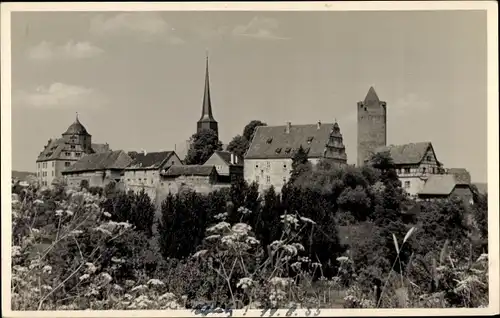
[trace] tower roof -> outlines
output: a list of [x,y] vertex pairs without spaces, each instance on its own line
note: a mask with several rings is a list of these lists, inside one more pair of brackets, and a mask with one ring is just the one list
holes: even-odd
[[62,134],[64,135],[89,135],[89,134],[86,129],[80,122],[78,118],[78,113],[76,116],[75,122],[69,126],[65,133]]
[[202,108],[202,114],[200,119],[199,122],[215,122],[215,120],[213,116],[211,102],[210,94],[209,77],[208,57],[207,53],[206,60],[206,68],[205,81],[204,94]]
[[373,87],[374,86],[371,86],[364,100],[365,104],[367,103],[374,102],[378,102],[380,101],[378,96]]

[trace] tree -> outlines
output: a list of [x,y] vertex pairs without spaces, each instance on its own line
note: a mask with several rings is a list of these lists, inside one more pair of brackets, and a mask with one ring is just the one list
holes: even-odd
[[227,150],[236,154],[244,158],[244,156],[249,147],[255,133],[256,128],[260,126],[266,126],[267,124],[262,122],[259,120],[253,120],[243,128],[243,134],[235,136],[232,140],[228,145]]
[[295,182],[295,181],[299,176],[308,171],[310,171],[310,164],[308,160],[308,156],[302,146],[300,146],[298,150],[295,153],[292,159],[292,168],[290,180],[289,182],[291,183]]
[[191,145],[189,149],[185,160],[186,164],[190,165],[203,164],[210,158],[215,151],[222,150],[222,144],[218,137],[217,133],[215,131],[208,129],[204,129],[194,134],[191,138]]
[[243,131],[243,136],[247,141],[251,142],[255,133],[256,128],[260,126],[267,126],[267,124],[262,122],[259,120],[253,120],[248,124],[246,125]]
[[248,149],[249,145],[249,141],[244,137],[240,135],[236,135],[233,139],[228,145],[227,147],[227,151],[229,151],[235,154],[240,157],[244,157],[245,154]]

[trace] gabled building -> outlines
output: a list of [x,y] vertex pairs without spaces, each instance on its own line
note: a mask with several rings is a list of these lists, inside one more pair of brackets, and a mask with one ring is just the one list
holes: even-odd
[[212,165],[192,165],[176,166],[174,165],[161,172],[161,185],[162,199],[169,193],[174,194],[189,190],[202,193],[208,193],[213,190],[218,181],[218,174],[216,168]]
[[416,196],[424,187],[424,185],[429,176],[433,174],[440,174],[444,173],[442,165],[438,160],[431,142],[419,142],[400,145],[393,145],[386,147],[380,147],[375,150],[375,152],[389,152],[395,166],[399,178],[405,191],[411,196]]
[[283,126],[261,126],[256,128],[254,136],[251,142],[244,159],[244,178],[248,183],[257,182],[261,191],[268,189],[272,184],[278,192],[289,179],[292,168],[292,159],[298,149],[302,146],[308,155],[309,160],[313,165],[319,162],[320,159],[327,159],[333,163],[342,166],[347,165],[347,157],[343,140],[338,123],[333,123],[323,124],[319,121],[317,124],[299,125],[292,125],[290,122]]
[[41,185],[47,186],[51,186],[53,181],[57,178],[62,177],[62,172],[83,157],[90,154],[106,152],[111,150],[108,144],[96,144],[92,143],[92,136],[88,133],[86,129],[79,120],[77,115],[74,123],[70,125],[66,131],[62,134],[62,138],[54,139],[49,139],[44,148],[37,158],[36,163],[36,175]]
[[229,183],[235,177],[243,177],[243,158],[241,158],[235,154],[227,151],[215,151],[211,157],[203,164],[205,165],[214,166],[219,176],[219,182],[225,182]]
[[110,151],[99,153],[90,154],[83,157],[62,172],[62,174],[69,186],[74,187],[79,187],[84,180],[91,187],[103,187],[107,184],[113,181],[118,182],[120,181],[122,171],[132,162],[132,158],[122,150]]
[[418,194],[418,198],[425,200],[445,199],[455,195],[460,197],[465,203],[473,204],[473,197],[470,185],[470,181],[465,180],[456,175],[450,174],[444,174],[440,175],[430,175],[422,190]]
[[143,152],[129,152],[128,154],[132,159],[131,164],[123,170],[123,175],[122,179],[126,190],[131,190],[137,192],[143,190],[154,200],[156,197],[157,188],[160,184],[160,172],[165,169],[173,165],[183,165],[180,159],[174,151],[150,152],[141,151]]

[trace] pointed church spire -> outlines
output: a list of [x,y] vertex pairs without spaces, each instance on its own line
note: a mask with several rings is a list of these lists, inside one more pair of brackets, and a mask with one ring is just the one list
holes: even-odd
[[200,121],[215,121],[215,119],[213,118],[211,102],[210,93],[209,72],[209,67],[208,50],[206,53],[206,59],[205,82],[204,93],[202,109],[202,115],[200,119]]
[[214,119],[212,109],[210,94],[210,85],[209,70],[209,66],[208,49],[206,52],[206,61],[205,80],[204,95],[203,97],[202,112],[200,120],[198,121],[197,128],[199,132],[202,129],[211,129],[218,133],[218,125],[216,120]]
[[371,86],[366,96],[364,101],[365,103],[366,104],[370,102],[378,102],[380,101],[377,94],[374,89],[373,86]]

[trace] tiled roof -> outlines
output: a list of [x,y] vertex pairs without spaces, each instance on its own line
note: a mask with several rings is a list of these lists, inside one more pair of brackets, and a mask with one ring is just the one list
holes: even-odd
[[162,172],[161,175],[166,176],[174,177],[179,176],[208,176],[215,172],[215,167],[210,165],[211,166],[201,165],[174,165],[169,167],[166,171]]
[[102,153],[91,154],[83,157],[65,170],[64,169],[63,174],[68,173],[91,171],[108,170],[108,169],[115,170],[121,170],[127,167],[132,161],[132,160],[125,152],[121,150],[115,151],[110,151]]
[[422,160],[427,152],[428,148],[432,146],[431,142],[419,142],[417,143],[412,143],[400,145],[393,145],[384,147],[380,147],[375,150],[375,152],[382,152],[389,151],[395,165],[402,164],[419,164]]
[[450,195],[454,189],[457,184],[454,175],[444,174],[442,175],[430,175],[425,184],[423,189],[418,193],[424,195]]
[[471,182],[471,177],[469,172],[464,168],[448,168],[447,170],[447,174],[449,174],[454,175],[456,180],[457,184],[470,184]]
[[474,184],[477,188],[480,193],[483,194],[487,194],[488,190],[487,183],[474,183]]
[[[37,161],[48,161],[53,160],[62,159],[62,153],[66,151],[70,151],[72,152],[76,151],[84,153],[84,151],[80,144],[74,144],[75,148],[71,150],[70,146],[71,144],[66,142],[63,137],[62,138],[54,139],[49,140],[48,145],[44,149],[38,156]],[[100,153],[104,152],[111,151],[108,144],[92,144],[92,150],[96,153]],[[64,160],[72,160],[70,159],[64,158]]]
[[[231,165],[231,154],[233,153],[226,151],[215,151],[215,152],[220,158],[226,162],[226,164]],[[237,160],[238,160],[236,165],[243,165],[243,158],[242,158],[238,156]],[[234,154],[235,157],[238,155]]]
[[86,129],[80,122],[77,117],[74,123],[69,126],[67,130],[63,135],[89,135]]
[[92,148],[95,153],[100,153],[104,152],[111,151],[111,150],[108,144],[107,143],[103,144],[92,143]]
[[286,133],[287,125],[277,126],[260,126],[256,128],[255,133],[244,159],[288,158],[292,158],[294,153],[301,145],[306,151],[309,147],[308,158],[318,158],[323,156],[324,152],[325,146],[329,140],[329,136],[334,124],[328,123],[322,123],[319,128],[317,124],[299,125],[290,125],[290,132]]
[[164,151],[162,152],[149,152],[145,153],[137,152],[132,152],[128,154],[133,158],[131,165],[126,170],[143,169],[159,169],[164,161],[169,159],[174,153],[173,151]]

